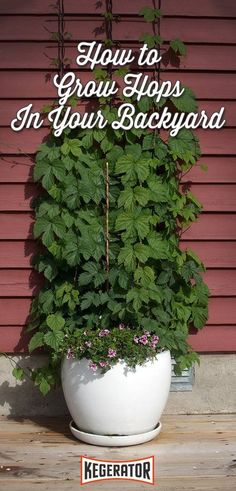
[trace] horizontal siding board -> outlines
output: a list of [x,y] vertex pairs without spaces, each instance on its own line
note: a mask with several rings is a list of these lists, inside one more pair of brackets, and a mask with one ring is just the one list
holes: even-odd
[[[236,268],[236,241],[224,241],[223,243],[220,241],[209,242],[205,241],[182,241],[181,246],[183,250],[190,249],[197,253],[207,268]],[[36,242],[29,240],[17,240],[13,241],[3,240],[0,243],[0,268],[26,268],[30,267],[33,255],[40,251]]]
[[[57,11],[57,0],[23,0],[14,0],[12,3],[8,0],[1,0],[0,7],[0,14],[47,14],[47,13],[56,15]],[[105,12],[105,0],[80,0],[75,2],[74,0],[65,0],[65,13],[83,13],[92,14]]]
[[[162,5],[162,9],[165,15],[198,17],[200,15],[204,17],[236,17],[236,9],[234,0],[210,0],[200,0],[196,3],[185,0],[178,0],[178,2],[173,2],[173,0],[163,0]],[[0,7],[0,14],[56,14],[56,0],[34,0],[33,2],[30,0],[14,0],[14,2],[9,2],[9,0],[1,0]],[[68,14],[97,14],[105,11],[105,0],[79,0],[79,3],[74,0],[66,0],[65,5],[65,13]],[[136,14],[144,5],[143,0],[128,1],[126,0],[113,0],[113,12],[119,14]],[[152,0],[145,0],[145,6],[153,6]]]
[[207,272],[203,274],[204,280],[207,284],[210,290],[211,296],[236,296],[236,269],[231,269],[224,270],[226,269],[214,270],[207,270]]
[[[4,326],[19,325],[26,325],[28,321],[31,303],[31,298],[26,298],[0,298],[0,325]],[[209,318],[207,324],[210,325],[231,325],[235,324],[236,308],[236,301],[235,297],[229,298],[218,297],[214,298],[211,298],[209,304]]]
[[[195,164],[190,171],[183,176],[182,182],[192,181],[196,183],[217,183],[221,184],[226,183],[236,183],[236,157],[229,157],[225,156],[221,157],[217,157],[207,157],[200,159],[196,166]],[[207,171],[203,171],[201,168],[202,163],[208,167]]]
[[[8,296],[21,297],[30,296],[35,293],[42,283],[42,279],[36,272],[29,269],[2,269],[0,272],[0,297],[10,297]],[[227,270],[229,269],[212,269],[203,274],[204,279],[208,285],[212,296],[236,296],[236,269]]]
[[34,159],[29,157],[21,156],[23,155],[13,156],[6,155],[0,157],[0,183],[11,183],[9,182],[15,183],[19,182],[22,183],[34,180],[33,179],[33,171]]
[[34,218],[32,213],[28,212],[26,213],[0,213],[0,239],[17,240],[15,239],[22,240],[29,238],[32,238],[32,234],[33,222]]
[[12,326],[16,325],[23,326],[27,324],[28,319],[32,300],[29,298],[0,298],[0,326]]
[[[201,16],[214,17],[230,17],[228,16],[236,17],[236,8],[234,0],[199,0],[198,2],[194,2],[187,0],[178,0],[178,2],[173,2],[173,0],[162,0],[162,10],[165,15],[178,16],[188,16],[193,17],[201,15]],[[153,5],[152,0],[146,0],[145,3],[141,0],[135,0],[135,2],[124,0],[113,0],[113,12],[119,14],[123,13],[130,14],[136,14],[144,5],[152,7]],[[69,0],[69,4],[66,9],[72,4],[73,0]]]
[[30,333],[25,332],[25,328],[19,325],[14,326],[0,326],[0,351],[8,353],[28,353],[27,345],[28,347],[28,342],[30,338]]
[[32,263],[32,259],[35,254],[39,252],[39,247],[37,243],[28,239],[27,241],[0,241],[0,268],[28,268]]
[[30,297],[38,291],[42,285],[42,278],[36,271],[28,269],[17,269],[13,270],[9,269],[2,269],[0,272],[0,297]]
[[[225,101],[198,101],[199,105],[199,112],[204,109],[209,116],[215,111],[219,111],[221,107],[225,107],[224,116],[225,121],[226,119],[225,127],[236,127],[236,101]],[[17,100],[6,99],[0,102],[1,109],[1,113],[0,126],[10,126],[11,121],[15,118],[18,110],[32,103],[31,99]],[[44,100],[40,99],[33,102],[32,112],[41,112],[43,107],[46,105],[51,105],[53,102],[53,100]],[[76,108],[73,108],[73,111],[78,111],[82,114],[84,114],[85,110],[89,111],[89,101],[78,104]],[[48,118],[44,115],[44,126],[49,126]]]
[[[236,46],[226,46],[222,45],[216,46],[188,45],[187,55],[180,60],[175,57],[173,59],[166,56],[162,58],[162,68],[166,70],[172,69],[173,70],[199,70],[218,71],[227,70],[231,72],[236,70]],[[50,69],[54,68],[52,63],[53,59],[57,58],[57,45],[54,43],[41,43],[31,42],[29,50],[29,44],[25,42],[0,42],[0,65],[1,69]],[[79,69],[76,60],[78,53],[77,44],[65,46],[65,56],[71,60],[71,67]],[[129,45],[136,53],[140,45]]]
[[236,185],[232,184],[222,185],[224,184],[208,184],[204,185],[200,184],[192,184],[190,187],[192,194],[193,192],[202,204],[205,211],[215,211],[219,212],[228,211],[236,211]]
[[225,325],[221,326],[209,326],[200,331],[195,335],[190,335],[188,339],[189,342],[196,351],[204,353],[225,352],[236,352],[236,325],[231,326]]
[[26,211],[30,210],[32,206],[32,199],[40,194],[39,188],[34,184],[25,184],[27,185],[19,184],[2,184],[0,187],[0,211]]
[[[225,242],[217,241],[212,242],[202,241],[181,241],[181,246],[184,250],[189,249],[193,250],[200,258],[204,264],[208,268],[236,268],[236,241],[223,241]],[[236,216],[235,218],[235,227],[236,225]]]
[[[7,99],[12,98],[16,99],[29,97],[29,86],[30,90],[31,100],[43,98],[56,98],[57,93],[52,81],[53,76],[55,72],[49,72],[45,70],[34,72],[18,70],[17,69],[13,78],[11,71],[6,70],[1,72],[0,83],[0,99]],[[196,78],[196,74],[178,71],[178,72],[161,73],[161,80],[169,80],[173,83],[180,79],[183,85],[191,87],[199,99],[207,99],[218,100],[235,99],[235,75],[227,73],[198,73]],[[76,72],[84,85],[92,77],[90,72]]]
[[[231,184],[224,185],[220,184],[208,184],[204,185],[198,184],[191,184],[190,189],[197,197],[203,205],[205,211],[236,211],[236,184]],[[38,196],[40,190],[38,185],[31,183],[21,184],[0,184],[0,211],[30,211],[33,198]]]
[[216,297],[218,298],[210,298],[209,305],[209,316],[207,324],[218,325],[235,324],[236,314],[236,297],[228,298]]
[[[199,160],[198,164],[194,166],[188,173],[183,176],[182,182],[207,183],[220,183],[218,184],[227,183],[236,183],[236,157],[211,157],[207,156]],[[34,180],[33,179],[33,174],[34,156],[30,157],[26,157],[21,155],[5,155],[0,158],[0,183],[18,183],[16,182],[22,183]],[[206,172],[201,169],[201,164],[207,165],[208,169]]]
[[[161,33],[164,40],[169,41],[170,39],[179,38],[183,41],[189,43],[203,43],[232,44],[236,43],[236,19],[205,19],[197,18],[191,19],[175,18],[163,17],[161,24]],[[52,37],[52,33],[57,31],[57,19],[51,16],[38,17],[33,15],[31,17],[27,16],[23,16],[12,15],[0,17],[0,41],[51,41]],[[78,16],[74,17],[66,17],[65,22],[65,32],[69,32],[71,36],[71,40],[78,42],[85,40],[103,40],[105,36],[103,18],[99,17],[95,18]],[[123,17],[118,18],[113,24],[112,32],[114,40],[123,41],[136,41],[145,32],[152,32],[152,26],[145,22],[140,17],[130,18]]]
[[[43,139],[47,136],[49,132],[47,128],[39,128],[37,131],[31,128],[22,130],[18,132],[13,131],[9,128],[0,128],[0,153],[15,154],[24,152],[27,153],[34,153]],[[226,129],[222,128],[221,131],[215,130],[201,130],[196,131],[196,135],[199,137],[202,154],[217,155],[232,155],[236,154],[236,129]]]
[[[209,326],[198,333],[198,334],[189,336],[188,340],[193,347],[195,349],[199,352],[207,353],[216,352],[231,352],[236,351],[236,325],[232,326]],[[14,326],[0,326],[0,351],[9,353],[14,352],[27,352],[27,346],[30,335],[26,332],[24,327],[19,325]]]
[[[10,126],[12,120],[16,118],[17,112],[22,108],[32,104],[31,112],[39,112],[42,114],[42,118],[44,122],[43,126],[49,126],[49,122],[46,114],[41,112],[45,106],[52,106],[55,100],[56,99],[50,99],[46,100],[40,99],[32,101],[31,99],[21,99],[15,100],[8,99],[0,101],[1,113],[0,126]],[[80,114],[84,114],[85,110],[87,112],[91,111],[91,105],[92,107],[91,101],[87,100],[88,101],[83,101],[79,102],[75,108],[72,108],[72,112],[78,111]],[[97,104],[94,100],[92,104]]]
[[182,240],[199,240],[203,239],[208,240],[236,240],[236,214],[221,214],[202,214],[191,226],[182,233]]
[[[203,213],[196,222],[191,225],[191,227],[184,231],[181,238],[185,241],[200,240],[236,240],[236,215],[231,213],[223,214],[222,213],[216,214],[211,214]],[[28,212],[14,213],[0,212],[0,239],[24,240],[32,237],[32,232],[33,214]]]
[[0,153],[11,154],[25,154],[35,153],[42,142],[49,134],[49,130],[46,128],[36,130],[32,128],[22,130],[18,132],[13,131],[9,128],[0,128]]

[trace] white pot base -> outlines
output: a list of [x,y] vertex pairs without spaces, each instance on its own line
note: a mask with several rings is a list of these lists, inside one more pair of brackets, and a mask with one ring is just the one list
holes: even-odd
[[160,422],[159,422],[155,429],[144,433],[133,435],[127,435],[121,436],[117,435],[113,436],[105,435],[101,435],[90,433],[84,432],[78,429],[73,420],[72,419],[69,426],[72,433],[74,437],[86,443],[98,446],[112,446],[110,447],[128,446],[141,444],[149,441],[156,437],[160,433],[162,426]]

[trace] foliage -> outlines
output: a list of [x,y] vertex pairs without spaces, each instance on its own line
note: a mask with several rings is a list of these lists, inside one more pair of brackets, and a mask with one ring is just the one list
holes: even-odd
[[[45,278],[44,286],[33,302],[30,329],[34,331],[29,346],[30,352],[43,346],[50,353],[49,365],[32,374],[44,395],[57,380],[58,367],[63,356],[87,357],[98,366],[110,348],[116,352],[105,369],[122,356],[131,367],[144,361],[163,348],[169,349],[176,362],[176,373],[191,365],[197,358],[187,343],[189,325],[199,329],[203,327],[207,318],[208,289],[202,280],[203,264],[191,250],[181,250],[179,242],[182,231],[197,219],[202,207],[189,190],[180,188],[181,175],[195,164],[200,154],[198,140],[190,130],[181,130],[177,136],[163,141],[158,133],[150,133],[145,130],[115,130],[109,127],[102,130],[66,130],[60,138],[51,137],[41,145],[36,157],[34,179],[44,188],[35,208],[36,220],[33,234],[44,244],[44,250],[35,260],[35,267]],[[162,104],[174,104],[177,109],[187,113],[197,107],[193,92],[189,89],[178,99],[165,100]],[[144,331],[149,331],[151,340],[159,338],[158,346],[154,349],[149,345],[133,341],[145,335]],[[160,12],[146,7],[140,14],[148,21],[153,21],[160,16]],[[117,110],[115,106],[103,105],[102,110],[110,120],[116,118]],[[172,49],[180,54],[185,54],[184,44],[176,39],[171,44]],[[109,182],[109,216],[107,206],[107,167],[108,162]],[[109,336],[98,336],[102,330],[109,330]],[[109,244],[109,265],[107,255],[107,240]],[[97,73],[96,77],[104,78],[104,73]],[[85,345],[85,338],[92,346]],[[105,229],[109,218],[109,230]]]

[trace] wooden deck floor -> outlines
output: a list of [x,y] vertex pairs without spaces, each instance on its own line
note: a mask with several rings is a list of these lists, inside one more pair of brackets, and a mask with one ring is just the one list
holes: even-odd
[[[80,456],[85,455],[99,459],[116,460],[143,458],[151,455],[155,455],[155,488],[159,491],[236,491],[236,415],[200,415],[193,416],[179,415],[177,416],[166,416],[162,419],[163,427],[162,434],[155,440],[144,445],[122,448],[95,447],[81,443],[73,439],[68,429],[68,422],[56,419],[22,420],[0,419],[0,491],[74,491],[80,489]],[[120,491],[149,489],[149,485],[128,481],[103,481],[86,485],[85,490],[115,490]]]

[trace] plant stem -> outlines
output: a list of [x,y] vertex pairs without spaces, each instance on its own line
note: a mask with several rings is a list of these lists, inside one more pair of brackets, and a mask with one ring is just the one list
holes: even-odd
[[110,250],[109,231],[109,209],[110,205],[109,194],[110,190],[109,175],[109,166],[108,162],[106,162],[105,169],[106,193],[106,215],[105,230],[106,250],[106,263],[107,283],[107,291],[109,288],[109,273],[110,261],[109,254],[110,256],[109,248]]

